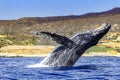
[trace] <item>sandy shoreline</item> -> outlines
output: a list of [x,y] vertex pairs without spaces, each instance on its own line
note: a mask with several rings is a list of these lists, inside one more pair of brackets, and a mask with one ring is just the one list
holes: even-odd
[[30,46],[23,46],[13,45],[15,46],[10,46],[2,47],[0,50],[0,57],[44,57],[51,53],[51,51],[56,47],[52,46],[46,45]]
[[[23,46],[13,45],[15,46],[10,46],[2,47],[0,50],[0,57],[45,57],[50,54],[55,47],[56,46],[45,45],[31,46]],[[110,50],[106,52],[94,52],[84,53],[83,56],[111,56],[120,57],[120,53],[116,51],[112,50]]]
[[[28,55],[21,54],[17,55],[14,53],[0,53],[0,57],[45,57],[51,53],[41,54],[36,54],[32,55],[28,54]],[[105,53],[101,52],[91,52],[87,54],[85,53],[81,56],[109,56],[120,57],[120,53],[111,54],[106,52]]]

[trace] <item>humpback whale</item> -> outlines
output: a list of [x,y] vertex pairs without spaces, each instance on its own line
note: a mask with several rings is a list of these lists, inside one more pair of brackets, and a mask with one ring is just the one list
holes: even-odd
[[37,32],[36,35],[45,35],[49,37],[53,40],[60,44],[62,44],[56,48],[56,49],[52,51],[52,53],[48,55],[45,59],[42,60],[40,64],[45,65],[51,67],[66,66],[73,66],[76,62],[87,49],[97,44],[100,39],[108,32],[111,26],[112,25],[110,25],[106,23],[105,23],[101,25],[102,26],[96,29],[81,33],[79,33],[72,37],[70,39],[64,36],[59,35],[55,33],[45,32]]

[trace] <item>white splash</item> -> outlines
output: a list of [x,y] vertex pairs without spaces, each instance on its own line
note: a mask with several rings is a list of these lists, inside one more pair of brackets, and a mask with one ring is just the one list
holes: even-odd
[[36,63],[38,64],[28,65],[27,68],[35,68],[46,67],[50,67],[48,66],[40,63]]

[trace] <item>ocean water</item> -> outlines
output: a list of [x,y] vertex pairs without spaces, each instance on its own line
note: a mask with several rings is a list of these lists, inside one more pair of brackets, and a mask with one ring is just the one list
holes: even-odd
[[74,66],[68,67],[45,67],[29,68],[26,66],[32,65],[38,63],[44,58],[41,57],[33,58],[27,57],[29,58],[0,58],[0,80],[67,80],[65,79],[70,80],[120,80],[120,58],[118,57],[81,57]]

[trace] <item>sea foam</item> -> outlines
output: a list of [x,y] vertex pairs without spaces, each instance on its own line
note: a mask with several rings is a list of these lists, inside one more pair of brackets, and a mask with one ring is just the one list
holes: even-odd
[[28,65],[27,68],[34,68],[45,67],[50,67],[48,66],[40,63],[36,63],[38,64]]

